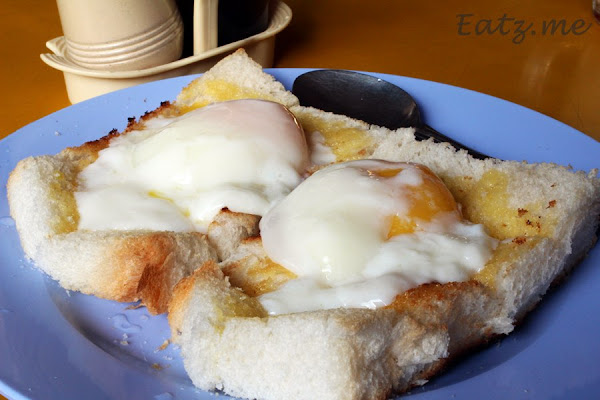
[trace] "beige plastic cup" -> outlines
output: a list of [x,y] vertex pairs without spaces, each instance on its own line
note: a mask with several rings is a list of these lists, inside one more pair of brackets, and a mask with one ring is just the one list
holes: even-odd
[[[281,0],[274,0],[269,11],[268,25],[265,30],[250,36],[246,36],[246,31],[238,36],[246,38],[230,42],[196,55],[192,55],[164,64],[144,69],[129,71],[114,71],[89,69],[76,64],[65,57],[66,53],[66,43],[63,35],[50,40],[45,44],[51,53],[40,54],[41,60],[51,67],[63,72],[68,95],[71,102],[75,103],[113,91],[148,82],[180,76],[205,72],[221,59],[239,48],[244,48],[249,56],[265,68],[269,68],[273,66],[275,42],[276,35],[288,26],[292,18],[292,10]],[[187,13],[185,8],[181,9],[181,15],[186,18],[192,15],[193,3],[184,3],[190,0],[179,0],[190,7]],[[189,54],[191,54],[192,41],[190,40]]]
[[180,58],[183,46],[183,24],[175,0],[56,0],[66,44],[65,57],[74,63],[86,68],[111,71],[139,70],[169,63]]

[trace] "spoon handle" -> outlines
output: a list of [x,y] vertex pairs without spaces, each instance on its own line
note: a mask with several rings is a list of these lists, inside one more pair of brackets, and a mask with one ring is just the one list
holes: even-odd
[[432,138],[434,142],[438,143],[443,142],[448,143],[458,150],[462,149],[466,150],[469,154],[475,158],[480,159],[486,159],[490,157],[466,146],[457,141],[450,138],[440,133],[428,125],[424,124],[419,126],[415,127],[415,136],[417,140],[426,140]]

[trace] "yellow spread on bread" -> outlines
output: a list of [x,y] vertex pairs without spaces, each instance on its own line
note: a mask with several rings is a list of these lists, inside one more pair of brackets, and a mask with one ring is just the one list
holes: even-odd
[[[212,103],[232,100],[249,99],[260,99],[273,101],[275,99],[250,89],[241,87],[232,83],[223,80],[215,79],[206,79],[199,84],[195,84],[192,91],[189,87],[183,89],[178,98],[178,103],[185,104],[178,107],[180,114],[184,114],[192,110],[203,107]],[[196,100],[198,96],[198,92],[201,92],[204,100],[200,102]]]
[[496,280],[502,278],[499,274],[501,269],[509,267],[513,261],[517,259],[523,254],[534,248],[540,241],[540,237],[520,237],[510,240],[500,242],[496,248],[491,258],[483,269],[473,275],[473,278],[491,288],[496,287]]
[[556,221],[551,214],[551,210],[556,204],[536,202],[519,208],[511,206],[509,188],[510,176],[504,172],[492,169],[484,173],[480,180],[457,178],[450,181],[450,186],[457,201],[462,204],[465,217],[474,222],[484,224],[493,236],[501,240],[524,236],[533,236],[550,237],[554,232]]
[[297,117],[304,129],[306,133],[319,132],[324,139],[324,144],[331,149],[338,162],[356,160],[365,158],[373,152],[373,141],[362,129],[350,127],[341,122],[336,122],[328,121],[314,117],[309,114],[297,113]]
[[74,179],[70,179],[62,172],[56,172],[49,183],[50,187],[49,196],[52,202],[58,207],[58,211],[54,216],[52,223],[53,231],[57,234],[63,234],[72,232],[76,230],[79,222],[79,216],[73,192],[75,187]]

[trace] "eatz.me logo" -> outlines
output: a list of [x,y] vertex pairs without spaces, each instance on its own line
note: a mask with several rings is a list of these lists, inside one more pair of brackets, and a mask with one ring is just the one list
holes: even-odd
[[501,17],[495,19],[483,18],[477,18],[475,14],[466,13],[462,14],[457,14],[457,31],[460,36],[466,36],[473,35],[477,36],[488,35],[497,35],[508,36],[514,44],[521,44],[528,36],[542,35],[543,36],[553,36],[582,35],[590,29],[592,23],[588,23],[583,19],[578,19],[569,23],[566,19],[549,19],[537,24],[533,22],[508,16],[505,12]]

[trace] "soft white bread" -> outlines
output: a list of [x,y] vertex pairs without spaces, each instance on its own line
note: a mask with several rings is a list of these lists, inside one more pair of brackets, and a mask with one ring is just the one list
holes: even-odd
[[176,341],[183,349],[186,368],[194,383],[201,388],[223,388],[230,395],[250,398],[325,399],[385,398],[391,387],[405,388],[408,381],[426,373],[431,363],[447,355],[448,334],[443,326],[420,323],[407,314],[384,309],[375,311],[342,309],[267,317],[259,302],[229,284],[215,263],[208,263],[194,273],[194,278],[183,281],[178,287],[169,318],[173,327],[181,327]]
[[[462,206],[464,216],[473,222],[483,224],[492,235],[501,241],[489,263],[469,281],[444,284],[430,283],[399,294],[390,306],[373,311],[354,309],[308,312],[269,317],[254,296],[272,289],[294,277],[268,259],[258,238],[245,239],[218,268],[209,262],[177,286],[169,311],[173,340],[180,345],[186,369],[195,385],[203,389],[219,389],[236,396],[261,399],[303,398],[344,399],[380,399],[423,383],[449,360],[497,335],[509,333],[517,322],[537,303],[552,283],[569,271],[595,243],[600,211],[600,184],[595,171],[587,174],[556,165],[473,159],[463,151],[456,152],[448,145],[416,141],[410,129],[392,131],[310,108],[292,105],[291,110],[301,123],[309,139],[318,136],[333,153],[337,162],[362,158],[375,158],[423,163],[439,175]],[[238,71],[210,77],[224,82],[229,89],[247,85]],[[186,100],[191,106],[207,84],[200,78],[186,89]],[[244,70],[256,68],[252,63],[239,63],[235,66]]]
[[224,209],[216,216],[209,226],[208,231],[208,237],[209,241],[215,249],[219,260],[223,260],[232,256],[237,248],[243,240],[252,237],[258,236],[259,232],[258,224],[260,219],[259,216],[234,212]]
[[[68,148],[53,156],[32,157],[22,160],[11,174],[7,186],[9,204],[26,256],[65,288],[117,301],[141,301],[153,314],[165,312],[174,284],[208,260],[216,260],[229,254],[240,240],[256,233],[258,217],[233,213],[224,210],[216,217],[207,234],[139,231],[85,231],[78,229],[79,217],[74,195],[78,185],[78,174],[98,157],[98,152],[107,147],[113,138],[142,128],[153,120],[179,115],[189,110],[190,106],[185,99],[188,91],[184,90],[175,104],[163,103],[160,108],[144,115],[139,121],[131,120],[126,130],[122,133],[112,132],[101,139],[72,148]],[[283,86],[256,66],[248,69],[238,68],[243,64],[247,64],[249,59],[243,51],[234,54],[224,63],[205,75],[203,96],[195,96],[195,107],[213,102],[219,97],[230,93],[230,97],[265,97],[292,106],[297,103],[295,97],[284,90]],[[235,74],[244,82],[243,90],[238,88],[235,96],[223,83],[216,80],[219,76]]]
[[263,72],[261,66],[255,62],[242,50],[238,50],[214,66],[202,75],[202,79],[196,80],[182,90],[175,102],[176,107],[181,110],[195,109],[211,103],[228,100],[255,98],[278,102],[289,108],[299,105],[298,99],[291,93],[285,90],[282,84],[273,77]]

